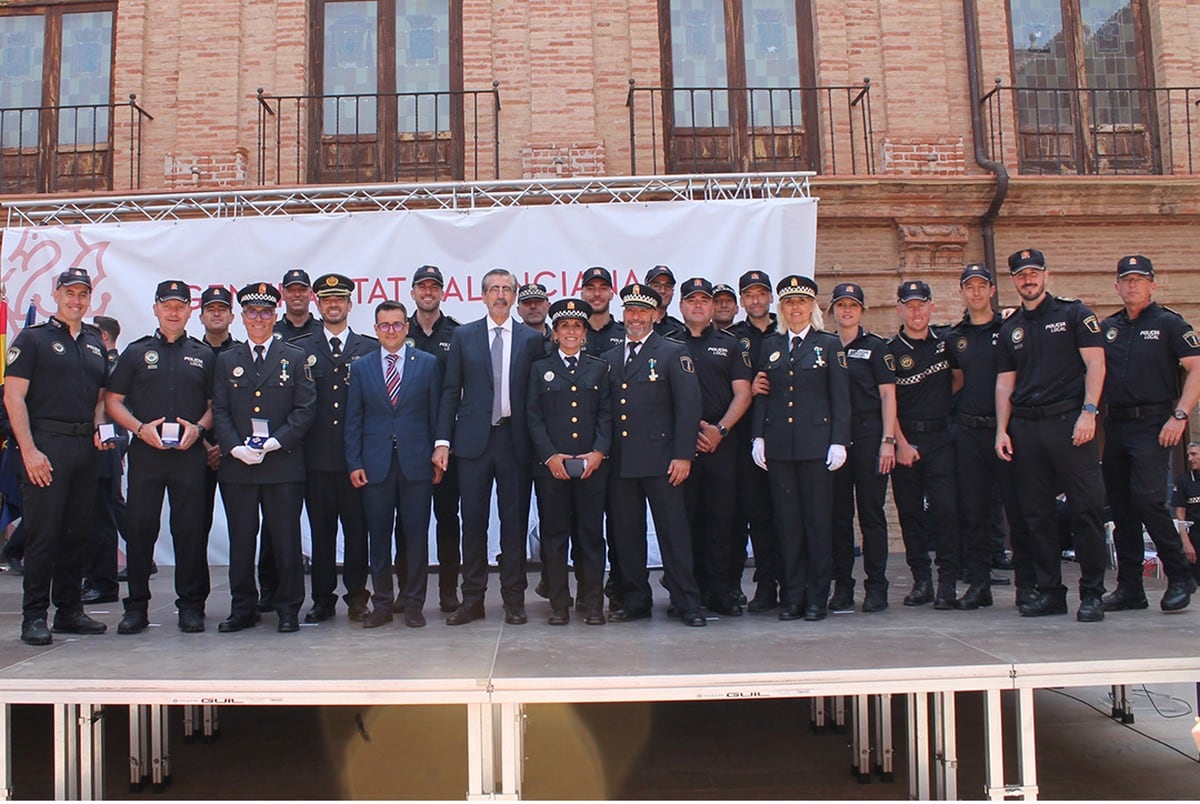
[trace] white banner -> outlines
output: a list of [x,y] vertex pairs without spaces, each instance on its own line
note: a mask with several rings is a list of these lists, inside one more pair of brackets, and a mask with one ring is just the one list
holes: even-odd
[[[641,279],[652,265],[668,264],[680,282],[695,275],[736,286],[737,277],[746,270],[761,268],[777,280],[789,272],[812,276],[815,256],[816,199],[775,199],[767,200],[535,206],[464,211],[429,210],[284,217],[113,223],[5,229],[0,247],[0,276],[8,293],[10,340],[20,329],[31,304],[40,323],[55,310],[51,295],[56,274],[70,267],[85,267],[94,279],[92,314],[111,315],[122,322],[122,345],[155,329],[152,307],[154,286],[163,279],[181,279],[192,284],[195,299],[209,285],[224,285],[234,290],[252,281],[278,282],[288,268],[305,268],[313,279],[326,272],[344,273],[358,284],[349,323],[354,331],[371,334],[374,305],[387,298],[403,301],[412,310],[409,277],[422,263],[440,266],[446,278],[445,311],[464,323],[485,314],[479,282],[486,270],[498,266],[512,270],[521,282],[544,283],[551,299],[579,294],[579,277],[588,266],[603,265],[613,272],[618,287]],[[227,564],[227,535],[219,503],[209,546],[213,564]],[[170,539],[159,539],[156,561],[171,564]],[[188,330],[198,337],[204,333],[195,315]],[[493,556],[498,549],[497,528],[492,528]],[[234,321],[234,338],[243,339],[240,323]]]

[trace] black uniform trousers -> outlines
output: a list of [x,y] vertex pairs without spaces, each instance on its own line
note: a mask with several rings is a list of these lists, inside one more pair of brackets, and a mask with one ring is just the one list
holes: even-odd
[[1169,581],[1184,581],[1191,572],[1183,552],[1181,539],[1167,505],[1169,486],[1168,470],[1170,450],[1159,445],[1158,436],[1166,416],[1128,420],[1106,419],[1105,442],[1101,464],[1107,498],[1114,524],[1113,539],[1117,554],[1117,586],[1137,591],[1143,588],[1144,543],[1142,525],[1150,535]]
[[743,439],[734,455],[736,479],[737,525],[739,534],[735,550],[735,562],[738,572],[731,582],[740,586],[742,566],[737,566],[737,559],[744,555],[745,534],[742,529],[747,530],[754,558],[755,568],[753,579],[755,583],[769,585],[779,582],[781,577],[779,550],[775,514],[771,497],[771,486],[768,474],[754,463],[748,441]]
[[210,589],[210,582],[207,552],[208,534],[203,528],[205,452],[202,446],[196,445],[187,450],[156,450],[139,442],[131,447],[129,473],[129,501],[127,505],[126,522],[128,596],[124,600],[125,610],[146,612],[151,595],[149,584],[155,546],[160,528],[164,491],[168,496],[170,508],[169,522],[176,565],[175,571],[176,605],[178,609],[203,612]]
[[314,604],[331,608],[336,604],[338,579],[336,553],[339,519],[342,527],[344,549],[342,578],[346,591],[344,598],[347,603],[366,603],[367,551],[367,529],[362,490],[354,488],[347,472],[308,471],[305,498],[312,545],[311,568],[311,596]]
[[647,562],[646,506],[648,501],[655,527],[664,573],[664,584],[670,595],[671,602],[682,614],[700,608],[699,591],[693,574],[691,536],[688,526],[683,487],[671,485],[665,473],[657,476],[628,478],[612,477],[609,484],[613,516],[609,533],[613,550],[620,563],[621,602],[626,611],[639,612],[651,609],[652,599]]
[[735,454],[743,448],[736,432],[730,432],[712,453],[699,453],[693,461],[689,477],[684,484],[685,502],[692,539],[693,557],[693,573],[703,601],[710,596],[726,597],[735,589],[740,590],[740,583],[733,582],[734,575],[731,570],[737,538],[737,506],[735,495],[729,492],[736,489],[737,477]]
[[273,598],[274,609],[281,614],[297,614],[304,598],[304,583],[300,541],[300,520],[305,484],[301,482],[258,484],[223,482],[221,491],[229,529],[230,551],[229,581],[232,598],[231,617],[244,619],[253,617],[257,606],[255,582],[255,552],[258,541],[260,510],[264,521],[269,521],[271,542],[273,573],[279,580]]
[[573,558],[577,583],[578,607],[585,612],[601,612],[603,608],[603,577],[605,557],[604,522],[609,465],[602,462],[593,474],[586,479],[559,480],[552,477],[538,477],[534,480],[539,517],[539,528],[544,575],[549,599],[553,610],[565,610],[569,608],[568,552]]
[[779,525],[779,546],[782,562],[782,584],[787,605],[803,608],[808,605],[824,606],[829,596],[832,568],[832,533],[831,529],[833,486],[833,476],[822,459],[796,461],[770,459],[768,472]]
[[987,582],[990,578],[992,557],[996,550],[993,535],[992,514],[995,488],[999,489],[1002,505],[1009,524],[1009,534],[1016,585],[1021,588],[1036,587],[1031,541],[1027,524],[1021,511],[1014,473],[1014,464],[1002,460],[995,454],[995,427],[993,418],[990,424],[975,426],[959,421],[956,440],[960,521],[963,541],[963,556],[967,582],[975,584]]
[[[918,445],[920,457],[911,467],[897,465],[892,474],[893,493],[901,526],[907,562],[915,581],[930,580],[932,576],[929,549],[935,549],[939,582],[957,583],[959,571],[959,545],[955,451],[949,429],[942,428],[934,432],[904,432],[910,443]],[[924,507],[927,501],[929,509],[927,515]]]
[[[58,612],[68,615],[81,611],[81,581],[87,550],[89,525],[97,483],[97,453],[90,435],[73,436],[34,430],[36,447],[48,458],[53,467],[53,479],[49,486],[39,487],[29,482],[22,461],[20,470],[23,510],[24,549],[23,612],[25,619],[46,618],[51,600]],[[14,456],[20,460],[19,450]]]
[[1107,563],[1103,525],[1103,482],[1099,465],[1099,448],[1095,439],[1077,447],[1072,444],[1072,432],[1079,413],[1074,409],[1067,413],[1041,418],[1021,418],[1014,413],[1008,429],[1012,442],[1017,491],[1030,535],[1037,589],[1042,593],[1065,594],[1061,571],[1061,550],[1055,507],[1057,494],[1065,491],[1070,509],[1076,556],[1081,572],[1079,588],[1081,597],[1101,598],[1104,592],[1104,575]]
[[433,510],[436,521],[436,547],[438,567],[439,597],[448,599],[456,597],[461,564],[460,542],[461,538],[459,514],[460,489],[456,456],[450,456],[447,468],[440,483],[433,487]]
[[[384,481],[363,486],[361,498],[366,512],[366,523],[369,536],[369,559],[373,588],[372,603],[375,608],[391,612],[394,604],[392,577],[393,566],[397,567],[401,595],[407,612],[420,612],[427,596],[428,572],[428,536],[434,485],[431,480],[409,480],[402,474],[394,445],[392,450],[388,474]],[[396,542],[395,562],[392,549],[394,537]]]
[[[102,595],[118,595],[120,590],[117,565],[118,541],[119,534],[124,532],[125,504],[121,489],[120,463],[116,462],[116,475],[101,473],[98,479],[94,501],[93,518],[93,532],[86,557],[84,578],[88,586]],[[110,460],[111,455],[107,452],[98,456],[101,462]]]
[[880,411],[869,412],[852,416],[852,441],[847,451],[847,462],[833,475],[832,542],[832,579],[840,586],[853,589],[854,540],[854,519],[856,510],[862,538],[863,567],[865,576],[864,589],[887,592],[888,584],[886,573],[888,550],[887,522],[884,511],[888,476],[879,473],[879,451],[883,433]]
[[505,606],[523,606],[526,586],[526,540],[531,493],[531,481],[526,468],[517,465],[513,457],[516,453],[511,423],[505,422],[492,427],[483,455],[473,458],[458,457],[462,515],[462,592],[464,605],[481,605],[486,591],[488,568],[488,528],[492,484],[495,483],[500,527],[500,547],[499,566],[502,597]]

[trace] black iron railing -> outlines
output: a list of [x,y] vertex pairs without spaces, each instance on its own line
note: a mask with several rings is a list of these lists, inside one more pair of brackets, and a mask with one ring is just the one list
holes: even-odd
[[1194,174],[1200,166],[1200,87],[1170,87],[1115,89],[1035,89],[1005,86],[997,78],[994,88],[980,98],[988,131],[988,157],[1011,166],[1015,162],[1019,173],[1030,175],[1081,175]]
[[490,89],[382,94],[303,95],[272,96],[260,88],[257,93],[258,119],[257,177],[259,185],[401,181],[410,182],[499,178],[499,82],[494,81]]
[[[38,193],[141,188],[142,123],[155,118],[136,102],[136,95],[130,94],[127,102],[0,108],[0,193]],[[128,137],[128,166],[126,187],[117,186],[114,162],[115,124],[121,109],[128,109],[127,132],[121,132],[121,138]]]
[[651,173],[756,172],[810,169],[822,173],[874,174],[875,170],[875,149],[869,77],[861,85],[794,87],[695,87],[685,88],[639,87],[631,78],[627,97],[632,174],[639,174],[639,158],[650,157]]

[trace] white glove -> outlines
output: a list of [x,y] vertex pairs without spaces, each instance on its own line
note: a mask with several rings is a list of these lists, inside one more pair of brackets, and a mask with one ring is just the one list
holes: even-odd
[[281,444],[275,437],[269,437],[264,443],[261,449],[263,454],[275,451],[281,448]]
[[758,467],[765,471],[767,470],[767,464],[765,450],[765,439],[761,437],[753,438],[751,452],[753,461]]
[[828,448],[826,463],[827,467],[831,472],[835,472],[843,466],[847,457],[846,449],[843,445],[833,444]]
[[262,462],[264,453],[258,450],[253,449],[244,445],[240,445],[231,449],[230,456],[240,461],[247,465],[255,465]]

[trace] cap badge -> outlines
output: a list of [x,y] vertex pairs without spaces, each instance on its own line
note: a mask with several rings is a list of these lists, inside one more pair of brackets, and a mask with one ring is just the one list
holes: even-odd
[[258,286],[258,292],[261,293],[265,293],[266,291],[266,285],[262,283]]
[[338,282],[337,278],[333,276],[329,276],[324,283],[329,287],[333,287],[337,286]]
[[1022,259],[1026,259],[1031,257],[1031,255],[1030,251],[1026,250],[1021,252],[1021,257]]

